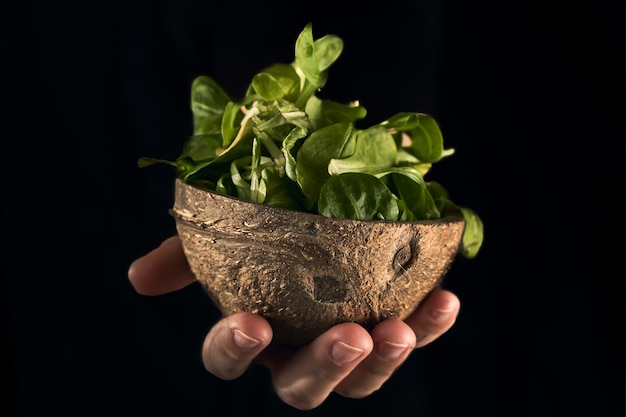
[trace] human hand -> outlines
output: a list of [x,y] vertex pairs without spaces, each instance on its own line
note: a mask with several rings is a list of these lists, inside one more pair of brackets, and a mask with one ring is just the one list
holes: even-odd
[[[436,287],[407,320],[389,319],[381,322],[369,332],[355,323],[344,323],[334,326],[307,345],[298,348],[272,344],[272,328],[262,316],[250,313],[238,313],[223,318],[216,323],[207,334],[202,349],[202,360],[207,371],[224,380],[236,379],[244,373],[253,362],[263,364],[270,370],[277,395],[286,403],[296,408],[304,410],[316,408],[333,392],[349,398],[363,398],[378,390],[410,355],[413,350],[427,345],[446,332],[454,324],[460,308],[459,299],[451,292]],[[157,248],[132,263],[128,272],[130,282],[139,295],[156,296],[179,290],[193,283],[196,279],[187,262],[179,238],[175,236],[166,240]]]

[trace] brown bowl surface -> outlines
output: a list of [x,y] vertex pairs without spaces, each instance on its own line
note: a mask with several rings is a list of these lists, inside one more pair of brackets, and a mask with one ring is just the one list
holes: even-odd
[[443,278],[449,269],[459,249],[465,220],[458,218],[413,222],[362,221],[330,218],[319,215],[282,209],[248,202],[191,186],[177,178],[175,186],[175,202],[172,211],[186,256],[194,273],[218,308],[226,315],[238,312],[259,313],[273,326],[275,342],[299,345],[307,343],[333,325],[344,322],[356,322],[369,329],[382,320],[394,317],[405,319]]

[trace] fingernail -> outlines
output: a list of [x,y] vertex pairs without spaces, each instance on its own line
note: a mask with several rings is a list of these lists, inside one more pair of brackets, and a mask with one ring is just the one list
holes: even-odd
[[337,364],[341,365],[349,363],[355,360],[361,356],[365,352],[363,350],[347,344],[343,342],[339,341],[339,342],[334,343],[331,349],[331,355],[333,359]]
[[260,341],[249,336],[240,330],[238,329],[233,329],[233,339],[236,345],[241,348],[246,349],[250,349],[255,347],[259,345]]
[[385,360],[390,361],[394,361],[398,359],[409,349],[409,345],[405,344],[401,344],[389,342],[385,342],[377,345],[377,352],[379,356]]

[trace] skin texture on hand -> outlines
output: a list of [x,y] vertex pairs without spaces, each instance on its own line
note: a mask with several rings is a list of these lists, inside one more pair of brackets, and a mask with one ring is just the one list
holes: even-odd
[[[460,303],[455,294],[437,287],[420,305],[418,309],[406,320],[391,319],[381,322],[369,333],[362,327],[354,323],[344,323],[334,326],[309,344],[298,348],[272,344],[272,328],[262,316],[249,313],[238,313],[223,318],[214,325],[205,338],[202,349],[203,362],[207,371],[224,380],[236,379],[244,373],[253,362],[262,364],[270,370],[276,394],[286,403],[296,408],[304,410],[316,408],[333,392],[349,398],[363,398],[378,390],[415,349],[431,343],[452,327],[459,312]],[[135,291],[144,296],[158,296],[179,290],[195,282],[195,278],[188,265],[179,238],[175,236],[166,240],[157,248],[132,263],[127,275]]]

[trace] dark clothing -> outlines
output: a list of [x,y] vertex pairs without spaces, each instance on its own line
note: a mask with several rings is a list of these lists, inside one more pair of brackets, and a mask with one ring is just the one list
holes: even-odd
[[[8,114],[2,142],[2,252],[4,311],[7,335],[8,415],[22,416],[288,416],[295,415],[416,416],[624,416],[624,147],[624,66],[623,11],[579,1],[562,7],[540,2],[385,1],[368,6],[365,2],[132,1],[79,1],[73,5],[36,1],[8,7],[3,48]],[[372,125],[402,110],[429,113],[440,123],[446,145],[457,153],[436,166],[432,176],[446,186],[455,203],[475,209],[485,221],[485,245],[476,260],[457,259],[443,285],[461,298],[461,313],[455,326],[435,343],[415,352],[382,389],[366,399],[353,400],[334,395],[314,411],[302,412],[285,405],[275,395],[266,368],[254,367],[237,381],[221,381],[205,371],[199,358],[202,339],[219,315],[198,284],[156,299],[135,294],[125,276],[130,263],[176,232],[168,211],[173,201],[173,170],[166,166],[136,167],[140,156],[175,159],[191,129],[189,86],[196,75],[211,75],[234,99],[242,96],[253,74],[271,63],[292,61],[295,38],[310,20],[316,37],[332,32],[344,38],[344,53],[333,66],[321,95],[339,101],[360,100]]]

